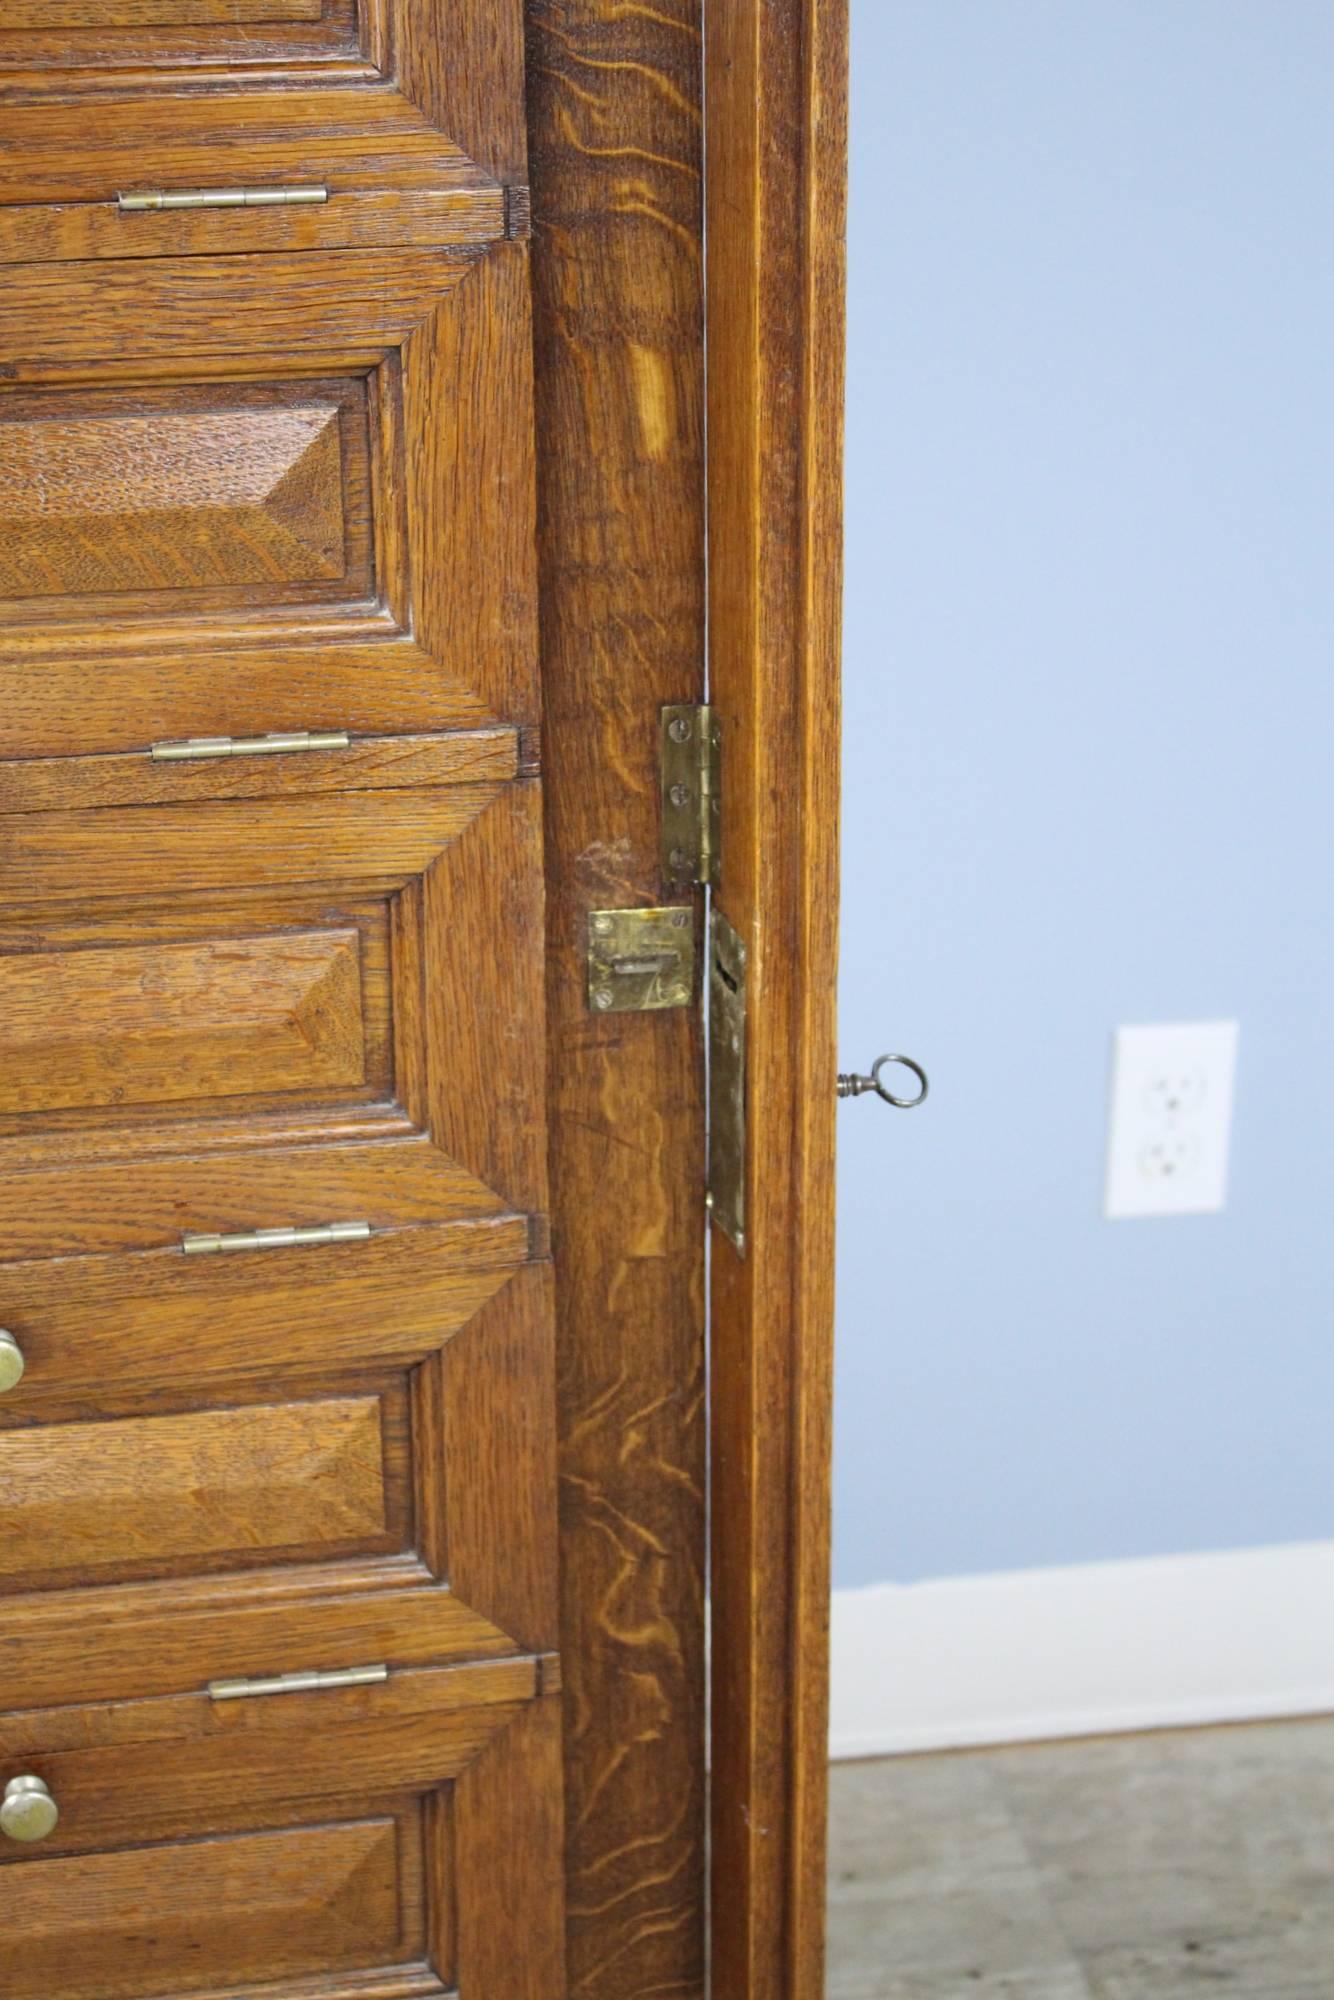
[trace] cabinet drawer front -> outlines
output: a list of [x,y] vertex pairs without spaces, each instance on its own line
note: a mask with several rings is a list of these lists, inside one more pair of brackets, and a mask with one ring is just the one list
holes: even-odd
[[[368,1079],[360,936],[354,929],[327,930],[181,944],[128,945],[98,950],[0,957],[1,1115],[221,1097],[364,1084]],[[59,986],[65,1010],[55,1015],[49,1001]]]
[[181,1246],[183,1236],[353,1222],[381,1228],[532,1211],[544,1205],[540,804],[536,786],[522,782],[182,804],[0,816],[0,1262]]
[[13,2000],[150,2000],[150,1996],[184,1993],[230,1994],[238,1984],[391,1965],[422,1950],[412,1931],[418,1884],[403,1880],[404,1845],[395,1819],[384,1817],[33,1862],[10,1887],[0,1939],[0,1988]]
[[0,1432],[0,1588],[87,1583],[106,1576],[185,1575],[217,1568],[253,1568],[284,1559],[317,1560],[406,1546],[407,1404],[398,1396],[364,1394]]
[[361,55],[354,0],[7,0],[0,29],[0,78],[15,72],[43,73],[52,78],[72,72],[142,68],[146,62],[164,71],[204,62],[227,63],[250,52],[250,60],[268,59],[354,61]]
[[[196,254],[12,266],[0,292],[0,759],[149,752],[154,743],[299,731],[383,735],[538,720],[529,313],[523,246],[504,243],[480,258],[442,248],[309,253],[305,258]],[[307,772],[338,760],[312,754],[299,761]]]
[[[501,236],[508,225],[504,186],[521,178],[524,153],[522,0],[48,0],[6,0],[0,29],[0,262],[273,251],[294,252],[385,244],[483,243]],[[326,196],[294,206],[249,203],[199,209],[196,198],[294,190]],[[194,196],[187,208],[123,208],[119,195]]]
[[421,2000],[452,1992],[547,2000],[561,1989],[562,1938],[559,1701],[544,1679],[544,1663],[531,1658],[392,1676],[377,1685],[217,1702],[195,1697],[0,1715],[0,1796],[17,1776],[40,1779],[59,1810],[48,1837],[28,1845],[0,1836],[0,1990],[11,2000],[145,2000],[187,1993],[233,2000],[281,1980],[283,2000]]
[[226,1384],[416,1365],[445,1345],[506,1283],[531,1250],[528,1218],[510,1217],[384,1232],[367,1240],[279,1253],[188,1258],[178,1251],[0,1264],[0,1325],[17,1341],[25,1363],[22,1377],[0,1397],[0,1426],[96,1417],[127,1397],[190,1393],[202,1400]]
[[[541,1263],[448,1272],[446,1244],[408,1255],[324,1295],[276,1286],[266,1305],[255,1257],[181,1259],[190,1285],[176,1298],[167,1285],[159,1325],[136,1331],[133,1304],[101,1273],[90,1285],[76,1258],[50,1275],[68,1286],[62,1337],[46,1349],[38,1337],[24,1379],[0,1400],[0,1681],[34,1704],[197,1689],[214,1679],[327,1667],[507,1656],[552,1646],[556,1629],[553,1398],[549,1270]],[[87,1377],[106,1341],[98,1301],[129,1344],[147,1339],[135,1373],[114,1387],[29,1390],[64,1355]],[[212,1379],[192,1381],[189,1340],[176,1337],[215,1269],[221,1285],[213,1314],[222,1333]],[[256,1351],[248,1377],[225,1366],[253,1329]],[[421,1272],[420,1295],[395,1324],[393,1300]],[[340,1255],[381,1248],[374,1244],[340,1246]],[[39,1287],[41,1266],[20,1268]]]

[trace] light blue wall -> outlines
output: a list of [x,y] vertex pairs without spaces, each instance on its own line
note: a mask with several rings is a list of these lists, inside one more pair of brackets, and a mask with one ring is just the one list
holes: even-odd
[[[843,1584],[1334,1536],[1334,9],[1327,0],[854,0],[846,664],[846,793],[842,1048],[845,1067],[892,1045],[921,1055],[934,1075],[930,1107],[907,1117],[866,1101],[842,1107],[836,1582]],[[1222,1217],[1108,1224],[1099,1218],[1109,1036],[1114,1023],[1233,1015],[1243,1024],[1230,1207]]]

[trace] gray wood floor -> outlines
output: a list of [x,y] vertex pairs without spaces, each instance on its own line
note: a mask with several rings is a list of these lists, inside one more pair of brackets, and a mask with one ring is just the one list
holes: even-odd
[[1334,1720],[1174,1733],[836,1766],[832,1774],[829,2000],[1234,2000],[1334,2000]]

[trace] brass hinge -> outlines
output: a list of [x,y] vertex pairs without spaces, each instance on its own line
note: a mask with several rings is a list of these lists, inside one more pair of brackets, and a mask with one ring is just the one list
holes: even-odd
[[209,1682],[207,1692],[212,1701],[220,1701],[308,1692],[335,1688],[385,1683],[389,1677],[388,1665],[375,1665],[327,1670],[303,1670],[265,1677],[225,1679]]
[[589,917],[587,960],[589,1007],[596,1012],[641,1012],[689,1006],[695,993],[695,915],[690,905],[591,911]]
[[258,737],[236,738],[222,736],[154,742],[148,754],[156,761],[180,761],[238,756],[283,754],[349,748],[351,739],[346,731],[302,731],[270,732]]
[[117,208],[121,213],[166,210],[224,209],[325,204],[330,197],[327,187],[320,185],[174,190],[153,190],[116,194]]
[[674,704],[662,708],[660,730],[661,814],[661,862],[664,879],[675,887],[716,882],[719,870],[721,809],[721,725],[710,706]]
[[186,1232],[180,1240],[183,1254],[193,1255],[297,1247],[319,1246],[341,1242],[367,1240],[372,1234],[371,1223],[364,1221],[350,1221],[306,1226],[285,1226],[230,1233],[206,1232]]

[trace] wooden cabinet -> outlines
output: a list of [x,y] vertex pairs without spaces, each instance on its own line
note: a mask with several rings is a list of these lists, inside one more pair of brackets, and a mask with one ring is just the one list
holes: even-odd
[[[0,1990],[18,2000],[272,1993],[286,2000],[553,2000],[563,1988],[553,1309],[546,1214],[545,999],[530,340],[520,0],[59,1],[6,8],[0,31],[0,1153],[0,1789],[40,1781],[59,1817],[30,1843],[0,1819]],[[227,190],[295,188],[322,199],[252,204]],[[186,196],[186,207],[123,208],[130,190]]]

